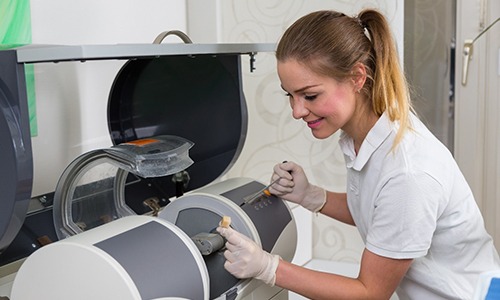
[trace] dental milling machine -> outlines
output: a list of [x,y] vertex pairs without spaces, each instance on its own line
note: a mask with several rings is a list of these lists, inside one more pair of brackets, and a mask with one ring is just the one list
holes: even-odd
[[[43,299],[135,299],[288,299],[287,292],[276,286],[270,287],[255,279],[236,279],[224,269],[224,239],[214,231],[224,216],[230,217],[233,228],[251,238],[265,250],[289,261],[294,257],[297,238],[295,222],[288,205],[280,198],[267,194],[244,205],[244,201],[264,188],[263,184],[248,178],[220,179],[238,158],[246,138],[247,126],[247,110],[242,88],[241,57],[249,55],[252,69],[256,53],[274,51],[274,45],[268,44],[155,44],[94,45],[28,45],[0,51],[0,186],[0,261],[2,266],[17,265],[10,296],[10,300]],[[54,64],[55,70],[66,63],[75,61],[99,63],[108,60],[123,60],[123,64],[110,88],[107,109],[109,135],[113,145],[107,148],[91,150],[77,156],[64,170],[52,192],[44,195],[32,195],[33,174],[33,157],[28,116],[25,64]],[[43,209],[32,210],[34,202]]]

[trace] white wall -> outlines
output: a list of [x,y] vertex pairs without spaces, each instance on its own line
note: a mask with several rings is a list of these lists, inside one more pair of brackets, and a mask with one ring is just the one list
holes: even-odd
[[[343,157],[338,147],[338,134],[326,140],[316,140],[302,122],[292,119],[288,101],[280,87],[276,72],[276,62],[273,54],[259,53],[256,57],[257,70],[253,73],[248,72],[247,58],[243,57],[244,89],[249,111],[249,126],[247,138],[243,151],[237,162],[226,177],[245,176],[268,182],[270,178],[274,164],[283,160],[296,161],[304,167],[311,181],[334,191],[343,191],[345,187],[345,167]],[[391,23],[400,51],[403,44],[403,1],[383,0],[374,1],[312,0],[279,1],[259,0],[241,0],[237,1],[225,0],[188,0],[188,32],[194,42],[205,42],[276,43],[285,29],[301,16],[309,12],[322,9],[335,9],[354,16],[364,7],[375,7],[385,13]],[[313,257],[323,259],[339,261],[359,262],[361,251],[364,246],[355,228],[321,216],[315,216],[299,207],[294,207],[293,211],[299,226],[299,256],[294,259],[294,263],[303,264]]]
[[495,240],[496,247],[500,250],[500,223],[497,218],[500,214],[500,206],[497,202],[500,198],[500,135],[498,129],[500,125],[500,38],[500,21],[474,43],[472,56],[469,63],[468,80],[466,86],[461,84],[463,65],[462,54],[464,41],[468,39],[472,40],[486,27],[500,17],[500,1],[464,0],[458,0],[457,17],[459,21],[457,27],[457,55],[456,68],[457,72],[456,87],[455,157],[471,187],[484,216],[486,227]]
[[[53,191],[60,175],[66,166],[79,155],[92,149],[111,146],[111,141],[108,134],[106,115],[108,93],[113,80],[123,61],[106,61],[102,62],[43,64],[35,64],[35,78],[37,103],[38,137],[32,137],[35,169],[33,196]],[[105,44],[128,43],[151,43],[161,31],[176,29],[186,31],[186,5],[184,0],[171,0],[167,1],[157,0],[138,1],[132,0],[76,0],[72,1],[62,0],[31,0],[32,40],[34,44]],[[169,37],[164,42],[180,42]]]

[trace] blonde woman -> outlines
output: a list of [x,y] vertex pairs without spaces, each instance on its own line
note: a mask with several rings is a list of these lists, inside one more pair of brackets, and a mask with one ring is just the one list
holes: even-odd
[[256,277],[269,284],[275,284],[313,299],[388,299],[396,291],[400,299],[471,299],[478,275],[482,272],[500,268],[499,259],[491,238],[485,230],[482,217],[469,187],[451,154],[412,112],[406,81],[398,62],[398,57],[387,20],[376,10],[366,9],[354,18],[335,11],[318,11],[302,17],[286,30],[277,47],[278,72],[283,90],[287,93],[294,118],[303,120],[317,139],[325,139],[341,129],[340,145],[345,157],[347,172],[347,193],[334,193],[309,183],[303,169],[293,161],[275,165],[272,180],[281,179],[270,188],[270,192],[288,201],[297,203],[308,209],[357,227],[365,244],[358,278],[351,278],[310,270],[284,261],[264,251],[249,239],[230,228],[218,230],[227,240],[226,269],[238,278]]

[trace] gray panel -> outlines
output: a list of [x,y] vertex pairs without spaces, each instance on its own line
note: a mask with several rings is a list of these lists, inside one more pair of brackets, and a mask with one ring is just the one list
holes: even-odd
[[[175,224],[191,237],[201,232],[214,232],[222,217],[211,211],[199,208],[188,208],[180,211]],[[240,280],[233,276],[224,269],[224,264],[226,260],[223,255],[223,251],[219,251],[203,257],[210,277],[210,299],[216,298],[230,289],[238,283]]]
[[136,285],[143,300],[165,297],[178,297],[190,299],[203,299],[204,295],[202,275],[194,257],[185,243],[172,231],[156,222],[150,222],[93,245],[110,254],[128,273]]
[[[215,229],[223,216],[230,216],[232,220],[231,226],[246,236],[252,236],[252,232],[247,223],[248,219],[244,219],[239,207],[223,201],[211,195],[199,194],[188,194],[174,201],[165,207],[158,217],[173,223],[189,236],[193,236],[201,232],[210,232]],[[238,284],[239,280],[226,271],[224,268],[225,259],[223,255],[223,251],[218,251],[209,255],[203,256],[210,278],[210,299],[216,298],[229,290]]]
[[222,194],[225,197],[242,206],[241,207],[250,218],[254,224],[259,234],[263,249],[269,252],[272,250],[276,242],[286,227],[292,220],[291,214],[289,210],[282,200],[273,195],[269,197],[263,197],[259,199],[251,204],[246,204],[242,205],[243,199],[249,195],[252,195],[264,188],[264,185],[258,182],[254,181],[247,184]]
[[24,65],[17,65],[15,51],[0,51],[0,200],[0,253],[7,247],[17,234],[24,220],[31,195],[33,172],[33,168],[29,122],[25,81]]

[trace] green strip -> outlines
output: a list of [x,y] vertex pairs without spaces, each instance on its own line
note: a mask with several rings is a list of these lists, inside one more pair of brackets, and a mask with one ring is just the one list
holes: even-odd
[[[30,4],[30,0],[0,0],[0,49],[6,49],[21,45],[31,44],[31,25]],[[31,135],[35,137],[38,133],[36,113],[35,81],[34,76],[34,69],[33,65],[26,65],[25,67],[28,102],[30,121]]]

